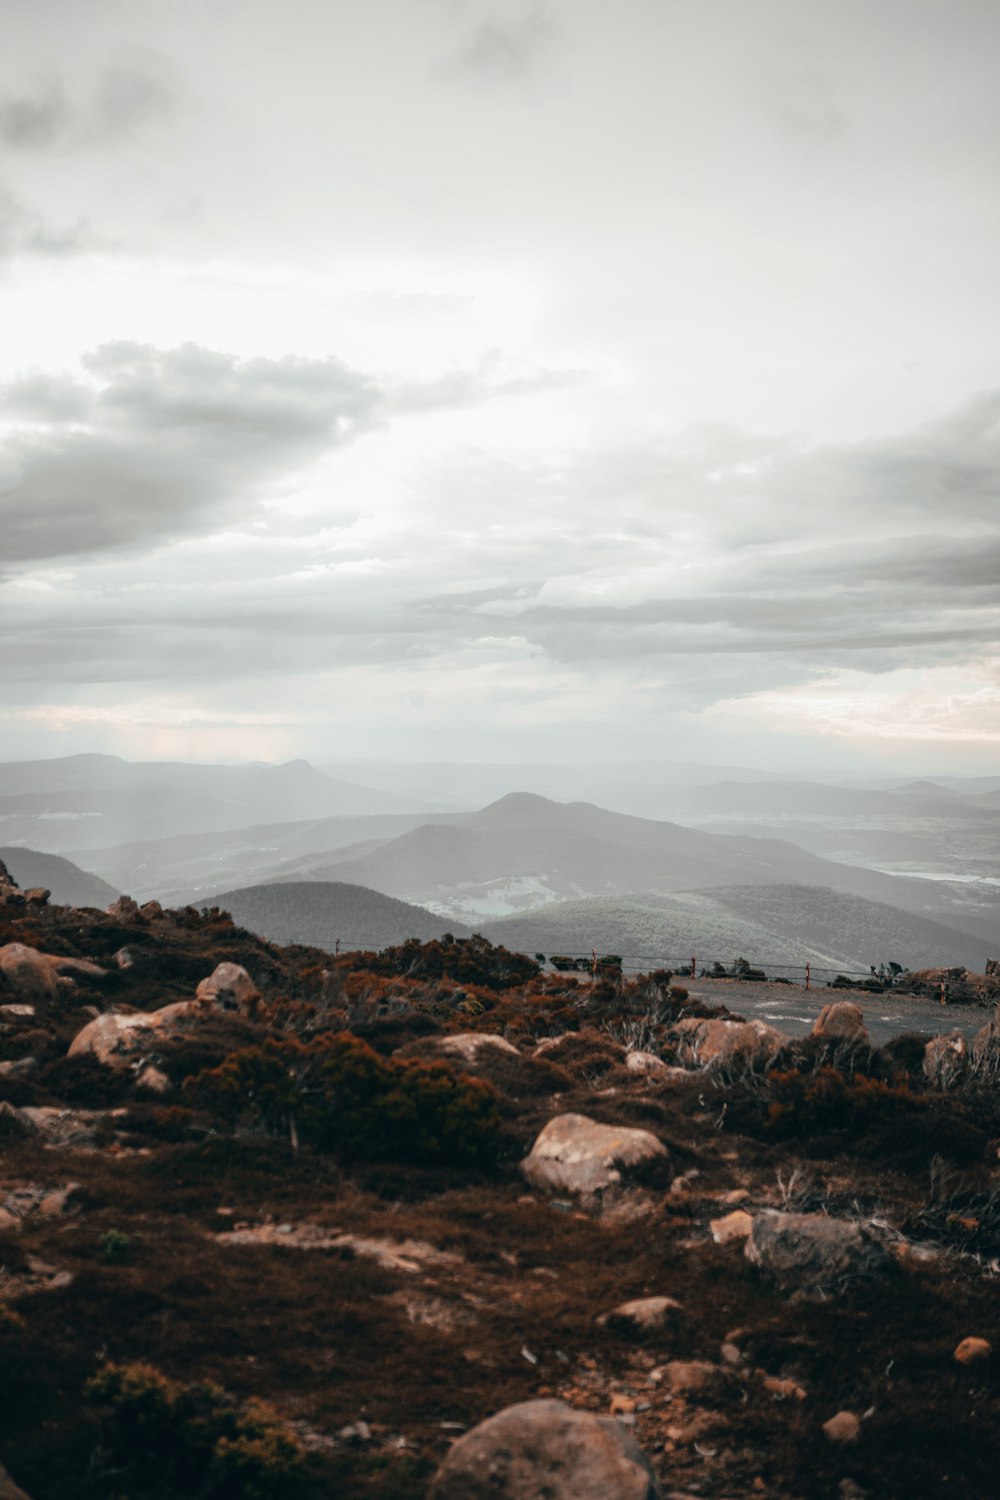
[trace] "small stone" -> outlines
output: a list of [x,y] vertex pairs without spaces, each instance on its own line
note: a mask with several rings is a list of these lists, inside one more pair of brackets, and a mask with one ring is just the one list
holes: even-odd
[[858,1440],[861,1428],[859,1418],[852,1412],[844,1410],[836,1414],[823,1424],[823,1431],[828,1440],[835,1443],[852,1443]]
[[738,1209],[725,1216],[711,1221],[710,1226],[713,1238],[719,1244],[727,1244],[735,1241],[747,1239],[753,1228],[753,1217],[743,1209]]
[[721,1345],[720,1353],[723,1363],[732,1366],[739,1366],[743,1361],[743,1356],[741,1351],[737,1345],[727,1341]]
[[954,1351],[953,1359],[966,1366],[980,1363],[989,1359],[992,1354],[992,1346],[989,1341],[980,1337],[971,1336],[962,1340]]
[[662,1328],[668,1321],[674,1321],[681,1308],[681,1303],[668,1296],[653,1296],[631,1300],[596,1318],[598,1326],[636,1333]]
[[609,1409],[611,1415],[616,1416],[633,1413],[636,1408],[636,1399],[624,1393],[614,1393],[611,1398]]
[[719,1367],[708,1361],[670,1361],[664,1368],[664,1376],[667,1383],[675,1392],[686,1394],[703,1393],[717,1384],[723,1372]]
[[763,1380],[764,1388],[778,1399],[802,1401],[806,1399],[807,1393],[804,1387],[794,1380],[775,1376],[764,1375]]

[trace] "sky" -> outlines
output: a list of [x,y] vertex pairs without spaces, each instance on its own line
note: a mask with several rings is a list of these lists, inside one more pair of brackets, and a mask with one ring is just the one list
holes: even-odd
[[988,0],[314,0],[5,0],[0,94],[0,760],[104,750],[137,759],[585,761],[690,758],[786,771],[1000,772],[1000,90],[1000,7]]

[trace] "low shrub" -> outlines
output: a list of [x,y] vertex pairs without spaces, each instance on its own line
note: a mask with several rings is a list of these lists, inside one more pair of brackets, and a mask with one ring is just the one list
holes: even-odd
[[500,1119],[498,1095],[487,1082],[461,1075],[443,1061],[385,1059],[364,1041],[347,1032],[303,1043],[289,1039],[238,1050],[218,1066],[187,1080],[184,1086],[194,1101],[237,1128],[287,1134],[348,1159],[389,1159],[419,1163],[485,1164],[492,1160]]
[[272,1409],[258,1402],[239,1403],[211,1384],[179,1385],[149,1363],[107,1364],[85,1387],[85,1397],[103,1409],[100,1449],[95,1478],[105,1493],[120,1494],[125,1480],[130,1498],[164,1493],[164,1489],[221,1500],[282,1500],[300,1493],[304,1472],[303,1452],[293,1432]]
[[927,1107],[926,1099],[913,1091],[908,1081],[896,1080],[889,1082],[859,1074],[849,1077],[836,1068],[825,1066],[812,1072],[772,1071],[767,1076],[767,1126],[779,1136],[802,1136],[840,1131],[863,1131],[866,1127],[899,1115],[921,1111]]

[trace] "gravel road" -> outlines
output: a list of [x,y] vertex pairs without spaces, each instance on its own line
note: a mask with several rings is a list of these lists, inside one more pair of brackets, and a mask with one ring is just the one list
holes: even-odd
[[955,1005],[943,1006],[939,1003],[892,992],[876,995],[867,992],[817,987],[808,990],[796,985],[700,979],[687,984],[680,975],[673,982],[686,985],[690,994],[702,996],[711,1003],[721,1003],[749,1019],[763,1020],[792,1036],[806,1035],[823,1006],[837,999],[851,999],[861,1007],[871,1039],[880,1045],[902,1032],[913,1031],[935,1034],[958,1029],[970,1038],[990,1019],[991,1010],[972,1006]]

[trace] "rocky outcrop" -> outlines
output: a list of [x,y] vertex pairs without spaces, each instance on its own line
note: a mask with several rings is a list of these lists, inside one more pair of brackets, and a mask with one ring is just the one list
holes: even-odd
[[860,1222],[832,1218],[822,1213],[798,1214],[764,1210],[755,1215],[745,1249],[747,1259],[784,1288],[809,1293],[837,1290],[853,1280],[884,1272],[891,1264],[891,1258],[882,1244]]
[[124,923],[130,923],[135,921],[139,918],[140,908],[138,903],[131,897],[123,894],[106,909],[106,915]]
[[457,1441],[438,1471],[428,1493],[428,1500],[571,1500],[661,1500],[652,1466],[620,1422],[577,1410],[558,1400],[540,1399],[514,1405],[489,1418]]
[[856,1003],[849,1001],[837,1001],[824,1006],[813,1025],[811,1034],[826,1041],[840,1041],[867,1044],[869,1040],[862,1010]]
[[583,1115],[568,1113],[552,1118],[538,1136],[529,1155],[521,1164],[522,1173],[533,1186],[547,1192],[575,1194],[589,1207],[596,1207],[619,1196],[628,1169],[659,1158],[667,1159],[667,1152],[662,1143],[648,1131],[631,1127],[602,1125]]
[[211,975],[201,981],[196,988],[196,999],[203,1004],[217,1010],[235,1011],[245,1015],[252,1015],[262,996],[244,967],[230,962],[218,964]]
[[723,1066],[739,1061],[769,1061],[789,1040],[783,1033],[758,1020],[689,1017],[676,1022],[669,1032],[675,1043],[678,1061],[688,1067]]

